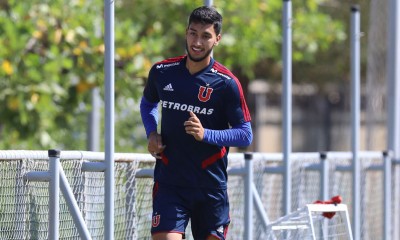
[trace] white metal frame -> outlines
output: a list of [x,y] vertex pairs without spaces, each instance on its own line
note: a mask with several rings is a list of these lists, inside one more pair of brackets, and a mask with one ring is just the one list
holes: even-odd
[[[344,212],[346,220],[346,224],[347,236],[349,240],[353,240],[353,237],[351,227],[350,220],[348,212],[347,205],[343,204],[307,204],[307,205],[289,214],[284,216],[273,222],[268,225],[268,231],[271,231],[273,234],[273,231],[289,230],[302,229],[307,230],[308,228],[309,234],[313,240],[316,240],[316,235],[312,217],[314,212]],[[308,216],[308,220],[304,220],[304,216],[306,212]],[[304,215],[296,220],[296,216],[300,216],[302,214]]]

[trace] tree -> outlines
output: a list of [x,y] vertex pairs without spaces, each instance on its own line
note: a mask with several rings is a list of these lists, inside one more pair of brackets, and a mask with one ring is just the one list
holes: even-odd
[[[90,109],[90,89],[97,86],[102,89],[104,83],[103,68],[104,61],[103,26],[103,1],[97,0],[88,1],[40,0],[23,1],[13,0],[3,0],[0,4],[0,42],[3,47],[0,51],[0,75],[1,79],[0,102],[4,107],[0,113],[1,120],[0,145],[3,149],[44,149],[57,147],[63,149],[85,149],[87,114]],[[116,109],[116,151],[144,151],[146,142],[138,111],[138,106],[143,86],[149,70],[153,63],[164,58],[184,54],[184,37],[187,16],[192,9],[203,4],[202,0],[189,1],[185,0],[132,0],[130,1],[115,1],[115,51],[116,69],[115,73]],[[214,1],[214,5],[224,15],[223,38],[221,44],[215,51],[215,57],[234,71],[245,84],[253,78],[269,76],[273,79],[280,79],[281,24],[282,0]],[[343,23],[320,11],[322,0],[294,1],[294,26],[302,31],[296,31],[293,36],[294,48],[294,61],[299,62],[314,63],[317,52],[328,51],[331,44],[344,40]]]

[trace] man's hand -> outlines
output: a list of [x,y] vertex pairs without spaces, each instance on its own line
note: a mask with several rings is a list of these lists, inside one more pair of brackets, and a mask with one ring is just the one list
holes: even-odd
[[162,140],[161,135],[154,131],[155,132],[151,132],[148,139],[148,150],[151,155],[156,158],[161,159],[160,153],[163,152],[166,146],[162,144]]
[[200,121],[195,114],[191,111],[190,112],[190,116],[188,120],[184,122],[185,129],[186,133],[191,135],[198,141],[202,141],[204,137],[204,129]]

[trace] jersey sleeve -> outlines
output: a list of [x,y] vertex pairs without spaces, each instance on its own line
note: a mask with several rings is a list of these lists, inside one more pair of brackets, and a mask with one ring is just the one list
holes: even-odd
[[227,85],[225,102],[226,104],[226,114],[228,117],[229,124],[232,126],[239,125],[246,122],[250,122],[251,120],[250,114],[246,103],[240,82],[236,79],[231,79],[233,80],[228,81]]
[[147,101],[145,97],[142,97],[140,104],[140,112],[142,119],[143,124],[146,132],[147,138],[148,138],[151,132],[156,131],[157,131],[158,119],[158,103],[152,103],[148,101]]
[[220,146],[225,146],[246,147],[251,144],[253,137],[252,130],[250,122],[246,122],[239,125],[232,126],[232,128],[223,130],[218,130],[204,129],[204,137],[203,141],[212,144]]

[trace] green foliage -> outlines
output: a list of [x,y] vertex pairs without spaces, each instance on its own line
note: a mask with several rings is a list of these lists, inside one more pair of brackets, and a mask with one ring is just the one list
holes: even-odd
[[[78,108],[79,104],[87,100],[87,91],[92,86],[98,85],[103,74],[97,70],[102,68],[103,57],[101,52],[102,40],[89,32],[93,32],[93,21],[96,17],[95,9],[78,1],[72,2],[68,8],[63,8],[65,1],[31,1],[22,3],[21,1],[10,1],[4,7],[1,13],[0,36],[0,41],[3,47],[1,54],[2,67],[0,73],[3,86],[0,95],[0,103],[5,107],[0,113],[2,121],[2,138],[1,147],[10,149],[23,148],[42,148],[58,146],[63,147],[63,142],[76,142],[74,134],[83,130],[78,127],[82,122],[78,124],[76,116],[82,113],[82,109]],[[92,19],[85,17],[85,14],[92,15]],[[64,131],[68,128],[72,131]]]
[[[6,0],[0,3],[0,101],[2,107],[0,114],[0,149],[45,149],[50,148],[71,149],[86,149],[87,115],[91,109],[90,94],[92,88],[99,87],[104,96],[104,41],[103,0],[32,0],[28,1]],[[116,151],[145,151],[146,141],[141,123],[138,107],[143,86],[149,70],[154,62],[165,58],[184,54],[184,37],[188,14],[196,7],[203,5],[204,0],[135,0],[125,1],[115,1],[115,55]],[[279,66],[280,61],[282,34],[281,24],[282,8],[282,0],[255,0],[245,1],[233,0],[229,1],[215,0],[214,4],[224,17],[223,38],[214,55],[221,62],[249,79],[268,74],[273,66]],[[295,61],[313,63],[317,52],[328,51],[331,44],[344,39],[343,24],[320,11],[319,6],[321,0],[294,1],[294,32],[293,36]],[[266,61],[272,65],[265,65]]]
[[[259,72],[255,68],[256,65],[264,62],[273,63],[272,66],[266,65],[262,67],[270,69],[276,65],[280,68],[282,33],[282,29],[283,1],[279,0],[269,1],[264,0],[248,1],[233,0],[231,1],[216,1],[216,5],[221,9],[225,17],[224,22],[224,32],[221,49],[216,51],[219,58],[224,60],[224,63],[242,73],[248,78],[264,78],[268,70]],[[293,61],[314,63],[316,53],[320,51],[327,51],[332,43],[343,41],[345,36],[342,23],[321,12],[318,4],[324,1],[308,0],[303,1],[293,1],[292,14]]]

